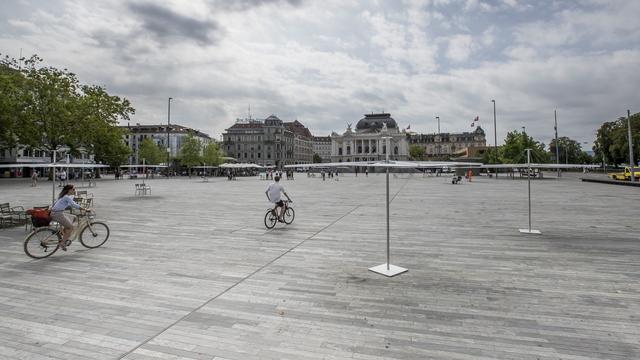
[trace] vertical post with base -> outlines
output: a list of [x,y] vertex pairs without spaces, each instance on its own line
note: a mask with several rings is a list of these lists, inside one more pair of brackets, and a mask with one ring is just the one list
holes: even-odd
[[[370,271],[384,275],[388,277],[392,277],[394,276],[408,271],[408,269],[393,265],[390,264],[390,240],[389,199],[389,156],[390,144],[389,140],[391,137],[387,136],[382,138],[386,140],[386,175],[386,219],[387,253],[387,262],[383,264],[369,268]],[[386,130],[386,126],[384,126],[382,131]]]
[[528,187],[528,229],[519,229],[519,233],[532,234],[541,234],[541,231],[537,230],[532,230],[531,225],[531,173],[532,169],[531,168],[530,161],[531,149],[526,149],[527,153],[527,157],[528,171],[527,175]]

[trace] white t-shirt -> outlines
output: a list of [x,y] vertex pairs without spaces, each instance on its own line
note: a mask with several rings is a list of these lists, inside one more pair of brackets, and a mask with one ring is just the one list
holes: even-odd
[[270,200],[272,203],[276,203],[280,201],[281,199],[281,192],[285,192],[284,187],[280,184],[276,182],[274,182],[268,186],[267,190]]

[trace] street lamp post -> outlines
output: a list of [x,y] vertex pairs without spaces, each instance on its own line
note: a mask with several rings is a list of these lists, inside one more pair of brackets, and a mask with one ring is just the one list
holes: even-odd
[[635,174],[634,163],[633,150],[632,135],[631,131],[630,114],[630,110],[627,110],[628,130],[629,153],[630,168],[631,174],[631,181],[635,183]]
[[170,142],[170,115],[171,103],[172,97],[168,97],[168,116],[167,137],[167,178],[169,178],[170,170],[169,163],[170,165],[170,157],[171,153]]
[[[494,144],[495,160],[497,164],[498,153],[497,148],[497,136],[496,117],[496,103],[494,99],[490,100],[493,104],[494,125]],[[495,171],[495,175],[497,181],[498,173],[498,169],[496,166]]]
[[434,117],[436,118],[438,126],[438,134],[440,134],[440,120],[439,116]]

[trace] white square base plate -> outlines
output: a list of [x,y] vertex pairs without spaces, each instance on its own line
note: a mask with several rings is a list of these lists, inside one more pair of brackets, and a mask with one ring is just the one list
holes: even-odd
[[520,234],[521,233],[532,234],[542,234],[541,231],[537,230],[521,229],[519,229]]
[[387,269],[387,263],[385,263],[368,269],[373,272],[374,272],[390,277],[403,273],[408,271],[408,269],[393,265],[389,264]]

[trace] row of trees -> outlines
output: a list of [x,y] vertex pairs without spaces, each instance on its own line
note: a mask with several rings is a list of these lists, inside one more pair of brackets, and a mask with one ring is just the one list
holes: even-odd
[[[621,117],[616,120],[604,123],[597,132],[596,143],[594,149],[596,159],[605,161],[610,164],[628,164],[629,160],[628,121],[626,117]],[[632,140],[634,153],[634,160],[640,161],[640,112],[630,116]]]
[[[190,134],[185,140],[181,148],[179,156],[174,160],[189,169],[189,174],[191,174],[191,168],[198,165],[213,166],[219,165],[223,161],[224,154],[219,147],[217,143],[212,143],[204,146],[195,138]],[[167,161],[167,156],[166,149],[159,146],[153,140],[146,138],[141,142],[138,152],[138,157],[145,160],[145,164],[159,164]]]
[[128,120],[135,110],[127,99],[111,95],[101,86],[81,84],[75,75],[66,69],[60,70],[53,67],[41,67],[42,59],[35,55],[20,64],[14,59],[8,57],[0,58],[0,149],[12,149],[19,145],[24,146],[29,150],[36,149],[52,152],[65,146],[72,155],[78,156],[83,151],[105,164],[119,165],[125,162],[130,150],[123,141],[123,130],[117,127],[119,120]]
[[[523,163],[527,162],[525,149],[531,148],[531,161],[537,163],[546,163],[555,162],[556,152],[556,146],[560,163],[587,164],[605,162],[609,164],[627,164],[629,160],[629,150],[627,118],[622,117],[614,121],[604,123],[598,130],[594,148],[595,156],[591,156],[583,149],[580,143],[567,137],[560,137],[557,142],[553,138],[549,145],[549,151],[545,150],[545,144],[537,141],[523,132],[514,131],[507,134],[504,144],[499,147],[497,153],[491,147],[485,154],[482,160],[485,163]],[[634,145],[634,159],[640,160],[640,112],[630,116],[632,135],[632,141]],[[423,147],[416,145],[410,145],[410,156],[415,159],[425,159],[426,155]]]

